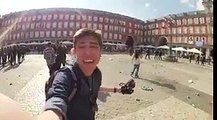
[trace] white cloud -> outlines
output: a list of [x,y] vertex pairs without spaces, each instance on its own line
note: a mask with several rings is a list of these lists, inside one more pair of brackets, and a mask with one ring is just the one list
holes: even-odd
[[197,0],[196,5],[196,9],[199,10],[204,10],[204,8],[202,4],[202,0]]
[[189,0],[180,0],[180,2],[184,4],[187,4],[191,1]]
[[149,3],[145,3],[145,7],[149,7],[151,5]]

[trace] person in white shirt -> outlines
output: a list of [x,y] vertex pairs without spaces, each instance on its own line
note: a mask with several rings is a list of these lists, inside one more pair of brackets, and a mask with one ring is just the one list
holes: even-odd
[[139,78],[138,74],[140,66],[141,60],[141,56],[140,52],[138,52],[136,51],[132,58],[132,62],[134,62],[134,67],[132,73],[131,71],[131,75],[132,77],[135,71],[135,77],[138,78]]

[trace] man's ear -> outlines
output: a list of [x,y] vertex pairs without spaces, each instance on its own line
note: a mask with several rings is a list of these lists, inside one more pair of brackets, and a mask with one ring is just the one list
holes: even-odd
[[69,51],[71,51],[71,55],[75,55],[75,51],[74,48],[70,48],[72,49]]

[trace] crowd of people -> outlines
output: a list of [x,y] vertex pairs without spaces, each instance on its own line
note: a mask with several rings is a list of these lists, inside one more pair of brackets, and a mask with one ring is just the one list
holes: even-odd
[[16,46],[10,46],[1,48],[0,51],[0,67],[1,65],[3,69],[6,65],[9,65],[7,64],[8,62],[10,66],[13,66],[17,64],[21,64],[22,60],[23,62],[27,49],[26,51],[26,47],[22,46],[18,46],[14,45]]

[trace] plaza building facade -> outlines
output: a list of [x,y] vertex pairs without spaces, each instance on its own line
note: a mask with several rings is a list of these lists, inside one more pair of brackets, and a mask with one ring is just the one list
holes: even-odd
[[[16,12],[4,15],[0,17],[0,37],[1,45],[6,45],[14,43],[21,43],[42,42],[49,41],[53,42],[62,41],[71,41],[75,31],[81,28],[90,28],[98,30],[102,33],[103,42],[120,43],[125,43],[127,36],[131,36],[134,38],[135,44],[146,44],[157,45],[163,38],[167,44],[172,43],[173,48],[177,46],[186,48],[186,49],[195,47],[199,49],[204,52],[213,48],[213,25],[209,25],[213,23],[213,14],[211,9],[211,14],[207,14],[206,9],[212,7],[212,3],[208,0],[208,2],[204,1],[205,10],[189,12],[187,12],[165,16],[155,19],[143,21],[135,18],[114,13],[103,11],[86,9],[70,8],[59,8],[37,9]],[[165,19],[170,17],[172,16],[174,24],[171,27]]]
[[[202,51],[205,52],[207,47],[212,48],[213,48],[213,37],[210,38],[212,39],[208,39],[210,34],[213,35],[213,27],[209,28],[209,24],[213,22],[213,16],[208,16],[204,10],[202,11],[196,11],[184,13],[176,14],[174,14],[170,16],[165,16],[157,19],[147,20],[145,21],[144,26],[144,37],[143,41],[139,41],[143,44],[147,44],[158,45],[159,42],[164,39],[168,43],[172,42],[172,47],[183,47],[187,49],[190,48],[198,48]],[[170,17],[174,18],[173,19],[173,24],[171,27],[169,24],[165,19]],[[172,37],[172,41],[171,40]]]
[[2,38],[3,44],[21,43],[40,42],[49,41],[53,42],[60,41],[66,41],[64,40],[72,41],[73,34],[80,28],[90,28],[98,30],[102,33],[103,42],[124,43],[128,35],[132,35],[135,40],[135,42],[143,40],[144,36],[143,35],[143,31],[144,21],[134,18],[114,13],[107,12],[103,11],[84,9],[70,8],[50,8],[48,9],[42,9],[30,10],[18,12],[11,13],[6,15],[3,15],[0,20],[0,24],[1,30],[5,32]]

